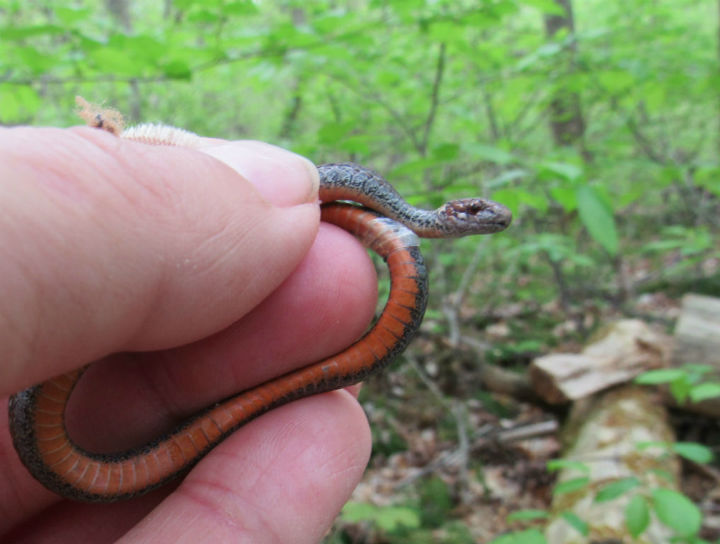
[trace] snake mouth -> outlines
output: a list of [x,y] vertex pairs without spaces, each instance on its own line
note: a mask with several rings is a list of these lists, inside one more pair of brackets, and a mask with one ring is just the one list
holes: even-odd
[[512,213],[506,206],[490,200],[475,198],[450,201],[441,208],[442,215],[446,217],[449,227],[445,234],[460,236],[475,234],[492,234],[506,229],[512,223]]

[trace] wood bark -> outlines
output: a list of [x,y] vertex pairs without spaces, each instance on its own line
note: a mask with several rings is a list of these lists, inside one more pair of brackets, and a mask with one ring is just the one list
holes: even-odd
[[671,342],[668,337],[655,331],[640,320],[623,320],[604,328],[580,354],[557,353],[535,359],[530,365],[529,374],[534,391],[547,402],[553,404],[560,404],[586,397],[615,385],[626,383],[642,372],[668,365],[671,357]]
[[674,363],[678,365],[689,364],[705,364],[720,368],[720,299],[712,297],[693,294],[686,294],[682,300],[682,309],[675,330],[675,346],[673,356]]
[[[561,88],[557,88],[550,104],[551,118],[551,128],[555,143],[559,146],[579,145],[584,153],[584,148],[582,140],[585,130],[585,123],[582,115],[580,97],[577,92]],[[547,37],[552,38],[560,31],[566,31],[571,37],[574,33],[574,20],[571,0],[555,0],[556,4],[562,8],[564,15],[546,15],[544,19]],[[568,71],[575,71],[575,62],[576,46],[574,40],[568,47]]]

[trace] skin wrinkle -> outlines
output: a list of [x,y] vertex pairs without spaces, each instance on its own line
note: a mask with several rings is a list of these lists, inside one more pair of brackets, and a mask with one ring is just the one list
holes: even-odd
[[[46,243],[35,244],[35,248],[44,248],[57,256],[49,260],[61,260],[69,254],[84,254],[84,249],[68,236],[59,236],[59,231],[52,228],[59,211],[63,217],[78,218],[89,219],[97,230],[103,230],[107,220],[101,221],[98,213],[90,208],[98,209],[100,202],[106,200],[97,195],[82,199],[82,206],[75,196],[79,191],[57,191],[57,186],[66,186],[71,183],[55,173],[61,161],[51,161],[49,170],[33,170],[33,179],[38,182],[30,187],[38,198],[45,197],[52,208],[51,222],[47,225],[39,225],[37,218],[25,218],[24,224],[33,226],[29,229],[40,233],[34,237]],[[42,310],[45,306],[38,301],[57,300],[66,307],[76,307],[86,315],[92,315],[97,319],[98,315],[79,304],[74,290],[63,286],[53,285],[52,291],[49,291],[49,281],[36,281],[34,289],[30,290],[33,299],[39,302],[35,303],[37,319],[27,321],[43,324],[47,318]],[[88,272],[102,265],[91,259],[78,259],[83,265],[83,284],[90,290],[102,295],[105,278],[100,274]],[[36,336],[25,343],[26,355],[19,358],[19,365],[24,366],[27,361],[39,359],[38,351],[42,352],[44,343]],[[16,258],[16,263],[22,267],[22,262],[42,262],[49,259],[37,256],[33,258]],[[38,274],[36,270],[25,270],[25,277],[38,279]],[[68,280],[71,287],[74,283],[71,278],[62,275],[55,277],[55,281]],[[91,328],[102,328],[102,324],[96,323],[96,327],[88,323]],[[61,181],[48,183],[54,177]],[[92,195],[93,190],[86,193]]]
[[[200,276],[204,274],[208,277],[215,275],[214,273],[221,269],[223,262],[235,262],[233,258],[237,256],[237,252],[233,255],[224,254],[218,258],[213,258],[211,263],[197,263],[206,266],[205,268],[193,268],[195,261],[202,256],[203,251],[210,253],[213,247],[219,247],[213,244],[222,244],[223,234],[228,231],[224,229],[213,230],[216,224],[211,222],[204,223],[212,234],[210,239],[203,239],[196,245],[191,247],[192,252],[187,252],[190,260],[186,261],[182,254],[179,258],[177,253],[165,252],[166,257],[164,263],[160,257],[161,264],[165,267],[164,270],[172,268],[176,270],[180,269],[179,274],[184,276],[188,284],[196,284],[198,280],[196,276]],[[168,517],[173,515],[172,509],[169,505],[161,513],[145,522],[142,522],[143,532],[133,533],[141,538],[149,538],[151,529],[154,532],[157,528],[158,523],[163,523]],[[310,519],[297,519],[300,514],[299,510],[292,509],[288,514],[291,516],[290,521],[291,523],[295,517],[297,524],[295,528],[305,526],[311,528],[313,524]],[[273,473],[278,471],[267,468],[263,471],[256,474],[261,480],[255,480],[255,490],[259,491],[261,485],[265,479],[272,476]],[[306,492],[302,493],[303,496],[311,496],[322,501],[322,497],[315,497],[323,487],[323,482],[315,482],[316,485],[311,485]],[[339,504],[338,492],[326,490],[325,495],[330,497],[325,502],[330,506],[330,510],[334,510],[335,505]],[[294,528],[287,525],[289,522],[285,520],[286,527],[279,527],[277,532],[271,529],[265,531],[265,535],[280,541],[281,529],[286,531]],[[181,517],[180,514],[176,514],[176,518],[180,526],[184,526],[189,528],[188,539],[189,541],[193,532],[191,527],[188,527],[188,517]],[[189,308],[201,300],[202,292],[196,296],[183,304],[183,308]],[[272,521],[274,525],[278,520],[273,517],[270,521],[263,510],[258,518],[258,522]],[[271,503],[273,499],[277,500],[277,496],[273,494],[269,498],[270,500],[263,501],[258,497],[256,501],[258,505],[267,504]],[[219,285],[232,285],[232,281],[225,276],[221,276]],[[138,225],[131,225],[134,229],[133,234],[138,235],[138,233],[142,234],[141,230],[142,224]],[[180,236],[187,236],[192,234],[192,229],[188,228]],[[131,267],[138,263],[130,262],[132,263],[118,263],[125,267]],[[127,275],[127,268],[123,271],[116,274],[120,278]],[[223,520],[229,523],[228,528],[235,522],[230,518]],[[333,459],[343,459],[342,455],[333,454]],[[298,474],[291,475],[294,481],[302,476]],[[222,509],[218,515],[223,515],[223,512],[228,513],[227,507]],[[219,471],[217,477],[219,479],[223,477],[224,471]],[[155,259],[159,256],[151,254],[149,250],[145,252]],[[115,289],[115,293],[123,291],[120,285]],[[208,467],[219,468],[217,463],[212,463]],[[312,471],[314,479],[318,477],[320,473]],[[172,399],[172,397],[162,399],[168,404]],[[240,281],[236,285],[244,288],[246,286]],[[225,481],[229,484],[233,480],[221,480],[220,483],[225,483]],[[160,249],[165,251],[166,247],[159,243]],[[221,534],[223,527],[218,527],[217,532]],[[244,477],[243,480],[235,483],[242,485],[245,481]],[[251,512],[246,510],[245,514],[251,517]],[[353,461],[352,466],[359,466],[359,464]],[[236,443],[235,449],[243,446]],[[330,486],[328,482],[327,487],[337,488],[339,486]],[[188,217],[183,217],[186,225]],[[198,527],[196,532],[199,534],[201,527]],[[161,371],[170,371],[169,367]],[[212,527],[210,527],[209,532],[213,533]],[[278,490],[272,493],[278,493],[282,490]],[[231,252],[236,248],[230,247]],[[117,281],[112,281],[113,284],[117,284]],[[326,467],[326,462],[321,465]],[[212,489],[207,491],[212,494]],[[28,491],[31,486],[27,485]],[[304,485],[301,479],[300,484]],[[218,206],[221,210],[223,206]],[[146,239],[148,234],[144,234]],[[129,243],[126,239],[124,243]],[[218,283],[212,287],[217,287]],[[299,450],[304,450],[301,446]],[[203,522],[199,518],[198,522]],[[306,214],[303,219],[308,217]],[[276,509],[273,513],[277,514]],[[280,476],[285,475],[282,472]],[[299,426],[296,430],[301,429]],[[248,518],[252,521],[252,517]],[[316,531],[321,529],[313,529]],[[288,541],[287,537],[284,541]],[[126,237],[122,236],[123,240]],[[274,505],[277,506],[277,501]],[[165,528],[171,528],[167,526]]]
[[[275,530],[272,523],[267,521],[266,516],[250,516],[243,513],[248,512],[258,513],[259,505],[245,499],[245,497],[251,498],[250,494],[243,496],[234,491],[231,487],[224,484],[220,479],[213,481],[207,479],[195,478],[193,482],[182,486],[178,491],[178,498],[187,500],[192,503],[191,510],[195,510],[197,505],[201,506],[213,516],[213,527],[223,526],[229,529],[233,539],[248,536],[252,542],[252,534],[272,534]],[[224,505],[234,504],[236,512],[232,512]],[[222,499],[218,497],[218,491],[223,494]],[[257,527],[259,520],[261,527]],[[206,520],[204,525],[208,525]]]
[[[229,460],[228,466],[244,466],[243,476],[252,476],[253,480],[244,479],[241,487],[236,491],[225,486],[222,479],[214,473],[204,473],[202,467],[206,462],[201,463],[199,472],[192,473],[178,490],[183,493],[186,485],[202,485],[211,491],[220,487],[237,507],[230,515],[249,520],[240,524],[249,530],[250,535],[262,535],[266,538],[271,532],[276,512],[276,502],[263,495],[265,487],[282,489],[283,484],[279,482],[279,488],[271,483],[278,479],[283,480],[285,476],[277,474],[273,467],[280,464],[284,466],[283,459],[289,447],[293,448],[292,458],[299,460],[297,469],[291,470],[290,475],[303,474],[303,485],[296,489],[294,499],[298,505],[314,503],[327,487],[326,480],[321,471],[314,470],[314,458],[322,458],[324,449],[321,443],[305,444],[304,455],[295,448],[303,442],[297,439],[307,432],[305,423],[313,421],[313,435],[322,435],[326,425],[317,430],[317,421],[308,417],[308,413],[303,410],[298,413],[291,405],[274,411],[282,418],[279,426],[274,426],[272,434],[259,443],[262,450],[256,450],[251,454],[237,453],[230,442],[226,447],[222,445],[207,459],[217,466],[226,464],[218,460],[224,458]],[[292,525],[294,534],[311,534],[317,525],[306,519],[301,512],[294,512]],[[314,397],[313,401],[326,403],[319,397],[343,395],[344,400],[355,402],[347,393],[336,391]],[[248,466],[252,459],[262,459],[264,469],[257,465],[251,470]],[[281,533],[273,532],[273,542],[288,542]],[[296,412],[293,417],[283,418],[282,412],[288,413],[292,410]],[[228,514],[227,509],[218,504],[216,511]],[[244,512],[254,512],[259,515],[248,519]],[[230,440],[245,440],[245,436],[234,435]],[[253,433],[253,422],[244,428]],[[332,455],[332,459],[342,459],[342,454]],[[307,499],[297,499],[297,491]],[[301,528],[298,524],[303,525],[306,520],[310,526]],[[247,501],[253,497],[258,497],[259,501]],[[258,521],[262,521],[262,526],[258,528]],[[287,508],[295,509],[288,503]],[[313,458],[307,460],[307,454]],[[314,535],[317,539],[322,535]]]
[[[11,373],[17,375],[30,359],[31,355],[27,353],[22,356],[23,346],[28,347],[37,345],[34,340],[41,336],[38,319],[26,320],[24,327],[21,317],[11,311],[4,311],[4,305],[0,305],[0,329],[7,338],[15,338],[15,342],[3,342],[3,351],[4,359],[3,364],[12,365],[16,367]],[[20,261],[15,264],[20,273],[13,275],[17,281],[23,283],[23,291],[32,296],[24,297],[27,302],[25,308],[27,313],[32,316],[39,316],[41,306],[37,294],[30,288],[29,271]],[[9,274],[3,273],[4,281],[9,282]],[[16,284],[11,288],[17,294],[19,288]],[[34,324],[34,327],[29,327],[30,323]],[[10,262],[10,258],[4,262]]]
[[[180,497],[190,497],[195,503],[199,500],[214,513],[215,518],[222,517],[225,525],[234,529],[239,528],[249,535],[274,535],[273,542],[284,542],[276,531],[275,516],[276,504],[267,504],[264,497],[258,501],[252,499],[262,496],[262,491],[268,478],[272,479],[274,472],[275,459],[269,463],[265,457],[265,470],[245,471],[245,474],[252,473],[255,477],[253,481],[243,480],[243,485],[235,489],[224,484],[223,480],[214,474],[205,477],[194,475],[183,483],[178,490]],[[231,464],[236,466],[244,460],[238,458],[247,456],[222,451],[216,453],[221,457],[231,458]],[[224,497],[218,498],[214,491],[223,491]],[[222,505],[233,505],[233,511]],[[203,493],[207,494],[207,498],[202,498]]]

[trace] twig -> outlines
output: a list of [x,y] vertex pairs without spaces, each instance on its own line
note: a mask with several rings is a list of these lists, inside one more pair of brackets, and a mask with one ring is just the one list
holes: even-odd
[[[453,415],[456,427],[458,439],[457,447],[451,452],[447,452],[425,467],[420,473],[404,479],[396,484],[396,488],[407,485],[431,470],[441,465],[451,465],[456,467],[461,474],[460,482],[467,482],[468,464],[469,459],[470,443],[467,430],[467,416],[464,404],[455,399],[450,400],[444,395],[433,381],[428,379],[422,370],[416,358],[411,355],[406,355],[409,364],[426,387],[436,398],[441,405],[448,409]],[[466,493],[461,490],[461,499],[466,500]]]
[[475,273],[480,263],[481,257],[487,247],[488,241],[485,237],[478,245],[469,264],[465,269],[456,290],[443,299],[442,310],[446,318],[449,329],[449,342],[452,348],[456,348],[460,342],[460,337],[459,310],[471,280]]
[[431,96],[430,106],[426,120],[424,124],[423,136],[420,142],[420,146],[419,150],[421,157],[426,155],[430,134],[438,108],[440,89],[443,77],[445,65],[446,47],[444,42],[440,44]]

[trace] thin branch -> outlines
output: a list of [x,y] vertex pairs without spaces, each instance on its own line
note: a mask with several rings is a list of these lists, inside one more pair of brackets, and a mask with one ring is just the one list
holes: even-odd
[[440,89],[443,77],[445,67],[446,47],[444,42],[440,44],[436,66],[435,74],[431,96],[430,108],[424,126],[423,135],[420,144],[419,152],[421,156],[425,156],[427,149],[430,134],[438,108]]
[[[247,51],[231,57],[216,58],[199,63],[190,69],[190,73],[202,72],[216,67],[228,65],[254,58],[271,58],[284,56],[294,51],[306,51],[327,46],[331,42],[342,42],[344,39],[366,34],[369,30],[378,28],[382,21],[371,21],[355,29],[333,36],[327,36],[314,42],[295,48],[281,45],[273,48],[261,47],[251,51]],[[2,83],[14,85],[30,85],[37,84],[40,80],[43,84],[56,85],[71,83],[126,83],[134,80],[140,83],[154,83],[178,80],[177,78],[162,74],[147,76],[130,76],[120,77],[108,74],[103,74],[94,77],[86,78],[76,76],[65,78],[46,77],[26,79],[5,79]]]
[[449,328],[449,342],[451,346],[455,348],[459,346],[461,333],[459,323],[459,309],[465,296],[470,283],[480,263],[481,258],[488,245],[488,239],[484,238],[477,246],[471,261],[465,269],[458,285],[454,292],[443,299],[442,310],[447,320]]

